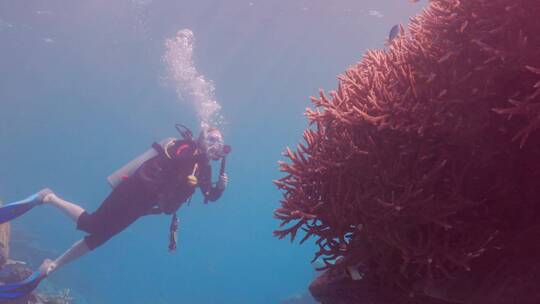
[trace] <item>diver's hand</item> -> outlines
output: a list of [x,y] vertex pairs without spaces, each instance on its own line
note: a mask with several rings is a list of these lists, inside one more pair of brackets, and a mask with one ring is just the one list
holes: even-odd
[[40,272],[42,276],[47,276],[55,270],[57,266],[57,264],[53,261],[49,259],[45,259],[39,268],[39,272]]
[[228,180],[228,175],[226,173],[222,173],[224,174],[221,174],[217,183],[217,188],[221,190],[225,190],[226,186],[227,188]]

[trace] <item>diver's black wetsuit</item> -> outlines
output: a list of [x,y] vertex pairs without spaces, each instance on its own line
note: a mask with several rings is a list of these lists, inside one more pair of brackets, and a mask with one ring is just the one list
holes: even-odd
[[[180,205],[190,198],[198,185],[207,201],[216,201],[221,195],[223,190],[213,186],[211,182],[211,169],[208,158],[198,150],[195,142],[188,140],[179,140],[167,149],[167,154],[161,153],[147,161],[130,177],[120,183],[103,202],[99,208],[92,214],[85,212],[78,218],[77,229],[90,233],[85,238],[85,242],[89,249],[93,250],[127,227],[142,216],[149,214],[163,213],[170,214],[176,211]],[[191,175],[196,162],[198,167],[196,174],[199,183],[195,186],[187,184],[187,176]]]

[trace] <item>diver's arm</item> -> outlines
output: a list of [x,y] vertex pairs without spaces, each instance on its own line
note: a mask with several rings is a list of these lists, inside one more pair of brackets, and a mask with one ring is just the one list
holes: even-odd
[[[213,202],[219,199],[224,191],[225,187],[223,185],[220,187],[212,185],[211,178],[211,168],[209,164],[200,169],[199,182],[200,189],[202,193],[205,198],[205,202],[209,201]],[[227,179],[226,173],[224,173],[225,182]]]

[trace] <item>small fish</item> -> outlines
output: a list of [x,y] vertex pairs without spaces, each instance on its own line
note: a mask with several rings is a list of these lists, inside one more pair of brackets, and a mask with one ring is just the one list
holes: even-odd
[[394,25],[391,29],[389,33],[388,40],[391,41],[399,34],[399,25]]

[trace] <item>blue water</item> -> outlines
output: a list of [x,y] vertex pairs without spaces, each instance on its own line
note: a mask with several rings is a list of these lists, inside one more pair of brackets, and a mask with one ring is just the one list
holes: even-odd
[[[337,85],[336,76],[359,60],[366,49],[382,47],[391,27],[420,11],[424,3],[411,3],[405,0],[387,0],[384,5],[375,0],[317,1],[233,0],[224,1],[122,0],[116,1],[0,0],[0,199],[7,201],[18,200],[46,186],[92,212],[111,191],[105,179],[113,171],[148,148],[152,142],[175,134],[173,123],[181,122],[197,130],[198,123],[190,104],[177,98],[173,88],[164,84],[165,68],[161,58],[164,52],[164,41],[183,28],[190,28],[195,34],[195,62],[200,72],[213,81],[226,123],[225,140],[234,147],[228,161],[229,187],[218,202],[203,206],[200,194],[195,195],[190,205],[184,205],[179,212],[181,222],[178,253],[167,253],[168,216],[144,217],[100,248],[49,277],[50,284],[71,289],[88,303],[122,303],[145,304],[188,303],[277,303],[291,296],[304,293],[314,274],[310,262],[316,246],[309,242],[301,246],[274,238],[271,233],[280,223],[272,217],[272,211],[279,206],[280,194],[271,180],[281,177],[277,163],[285,146],[295,146],[307,124],[303,112],[320,89],[331,90]],[[34,237],[34,247],[60,254],[82,235],[67,218],[51,207],[37,208],[13,223],[14,229]]]

